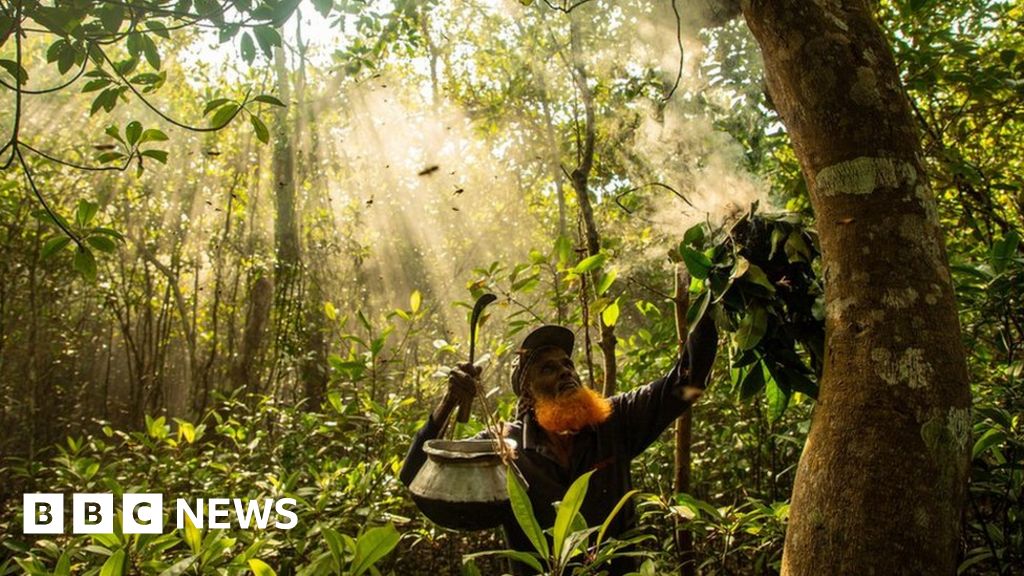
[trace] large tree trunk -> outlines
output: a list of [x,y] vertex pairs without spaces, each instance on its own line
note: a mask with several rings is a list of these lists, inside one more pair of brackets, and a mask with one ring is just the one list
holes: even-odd
[[810,432],[798,469],[783,560],[783,574],[955,574],[961,506],[969,464],[970,392],[950,274],[935,205],[921,157],[917,131],[888,46],[865,1],[744,1],[741,8],[763,52],[768,91],[787,128],[807,181],[821,239],[826,290],[826,364]]

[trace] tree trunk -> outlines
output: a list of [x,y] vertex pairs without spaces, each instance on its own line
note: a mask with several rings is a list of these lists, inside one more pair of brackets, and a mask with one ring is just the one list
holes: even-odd
[[272,304],[273,282],[265,276],[261,276],[254,281],[250,291],[246,322],[239,353],[232,370],[232,390],[237,390],[243,388],[251,392],[259,392],[261,388],[256,380],[259,372],[256,363],[259,357],[267,321],[268,321]]
[[[570,15],[570,41],[573,66],[572,75],[584,106],[585,116],[585,134],[583,139],[582,148],[578,150],[579,164],[570,176],[577,199],[585,228],[585,238],[588,256],[596,256],[600,251],[600,239],[590,202],[588,181],[593,165],[596,135],[596,123],[592,91],[589,86],[585,68],[581,61],[580,32],[575,15]],[[615,394],[617,387],[617,364],[615,354],[617,340],[614,333],[614,325],[605,325],[598,310],[595,316],[601,332],[600,348],[602,352],[604,369],[602,391],[604,396],[609,397]],[[595,287],[595,297],[602,270],[599,268],[592,273],[592,283]],[[589,367],[589,332],[587,339],[588,369]],[[585,326],[585,330],[589,330],[589,326]]]
[[955,574],[961,508],[968,474],[971,420],[969,386],[950,274],[935,203],[921,158],[917,131],[888,46],[865,1],[747,1],[743,2],[743,13],[763,51],[768,92],[787,128],[806,179],[820,234],[826,290],[826,362],[810,432],[797,472],[782,567],[783,574]]
[[[275,123],[273,165],[273,174],[275,185],[276,210],[275,215],[275,244],[277,260],[277,268],[275,282],[281,290],[282,276],[293,272],[300,260],[299,243],[295,202],[294,156],[289,132],[290,126],[287,120],[289,108],[280,108],[275,111]],[[290,83],[283,49],[278,47],[273,50],[279,98],[287,104],[290,100]]]
[[[692,421],[693,409],[691,405],[676,421],[674,432],[674,470],[673,489],[674,493],[690,493],[692,449]],[[675,272],[675,286],[673,295],[675,323],[677,334],[677,356],[683,359],[688,333],[686,315],[689,305],[688,289],[690,278],[682,265],[677,265]],[[696,561],[693,544],[693,534],[685,518],[677,517],[675,537],[678,556],[680,562],[679,569],[680,576],[691,576],[695,575]]]
[[[291,99],[291,83],[283,47],[274,48],[274,64],[279,98],[289,106],[275,110],[274,133],[274,146],[272,164],[275,195],[275,267],[272,329],[274,346],[271,350],[270,375],[267,380],[268,394],[277,395],[283,378],[290,374],[290,370],[280,370],[282,362],[295,362],[294,353],[303,346],[298,329],[302,311],[302,273],[296,202],[295,157],[291,131],[292,126],[288,121],[289,107],[293,106]],[[284,37],[284,29],[278,30]]]

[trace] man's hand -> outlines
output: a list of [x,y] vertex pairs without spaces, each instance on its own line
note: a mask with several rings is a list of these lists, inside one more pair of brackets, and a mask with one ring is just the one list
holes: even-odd
[[444,397],[433,413],[432,417],[435,423],[441,424],[446,420],[451,412],[464,402],[470,402],[476,396],[481,369],[465,362],[450,371],[448,379],[448,389]]

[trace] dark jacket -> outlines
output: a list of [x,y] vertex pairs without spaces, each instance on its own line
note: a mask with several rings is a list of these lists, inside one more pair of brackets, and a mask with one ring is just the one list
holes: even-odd
[[[590,527],[600,525],[632,486],[630,463],[661,435],[665,429],[690,406],[682,397],[682,387],[688,384],[702,386],[706,381],[715,357],[717,334],[713,323],[709,320],[701,323],[688,342],[687,352],[667,375],[649,384],[611,398],[613,409],[608,421],[581,431],[574,436],[569,468],[562,467],[548,445],[545,431],[534,421],[532,412],[527,412],[521,419],[506,425],[505,436],[516,441],[519,447],[516,463],[529,485],[528,493],[539,523],[544,527],[553,526],[555,516],[553,503],[562,499],[573,481],[586,472],[594,470],[581,512]],[[399,477],[408,487],[426,459],[422,449],[424,443],[438,435],[440,426],[429,419],[415,438]],[[511,515],[503,523],[509,546],[516,550],[533,551],[530,542]],[[636,513],[631,501],[620,512],[609,528],[607,535],[614,538],[636,525]],[[613,566],[611,574],[620,574],[633,569],[632,562],[621,562]]]

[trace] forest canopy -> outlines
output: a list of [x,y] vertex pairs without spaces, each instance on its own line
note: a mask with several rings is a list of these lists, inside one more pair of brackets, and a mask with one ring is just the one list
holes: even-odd
[[[709,389],[688,417],[686,478],[680,485],[680,440],[667,433],[633,463],[643,573],[762,574],[803,573],[785,533],[806,517],[792,495],[815,484],[801,459],[811,428],[834,430],[819,399],[864,415],[844,430],[873,447],[857,486],[892,478],[879,492],[899,495],[913,483],[901,471],[933,456],[956,524],[917,532],[953,535],[940,549],[961,574],[1010,574],[1024,565],[1023,359],[1024,211],[1024,10],[1018,2],[901,0],[825,3],[831,34],[806,36],[760,5],[712,0],[543,2],[396,0],[1,0],[0,10],[0,370],[0,574],[157,574],[500,573],[498,534],[448,532],[421,516],[396,476],[413,436],[444,392],[448,370],[470,355],[470,309],[483,293],[498,296],[482,317],[474,348],[484,364],[482,397],[456,435],[476,435],[491,419],[515,420],[517,400],[508,381],[517,344],[535,326],[561,323],[576,332],[580,377],[607,396],[636,389],[672,368],[682,333],[708,315],[719,326],[719,350]],[[159,536],[23,534],[23,493],[159,492],[172,497],[294,498],[299,524],[288,532],[177,528]],[[848,35],[863,65],[826,71],[799,47]],[[830,175],[870,166],[865,192],[832,194]],[[872,384],[841,373],[843,345],[861,350]],[[848,494],[883,531],[898,525],[854,486]],[[602,569],[595,550],[575,555],[563,574],[595,574]],[[873,392],[890,381],[907,382],[912,395]],[[833,90],[847,94],[851,108],[824,109]],[[812,131],[823,118],[834,123],[832,144]],[[905,260],[934,262],[934,283]],[[859,106],[880,110],[875,119],[850,123]],[[905,348],[880,348],[886,331]],[[928,330],[949,326],[947,345]]]

